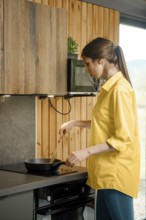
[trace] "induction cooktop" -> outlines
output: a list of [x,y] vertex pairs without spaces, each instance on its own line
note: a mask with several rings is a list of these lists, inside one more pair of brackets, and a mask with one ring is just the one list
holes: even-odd
[[27,170],[24,163],[23,162],[21,163],[12,164],[4,165],[0,166],[0,170],[2,170],[12,172],[24,174],[28,174],[42,176],[47,176],[45,177],[52,176],[64,175],[68,174],[78,172],[75,168],[69,167],[65,165],[61,165],[58,169],[53,171],[54,170],[50,171],[46,172],[47,171],[43,172],[42,171],[36,172],[31,172]]

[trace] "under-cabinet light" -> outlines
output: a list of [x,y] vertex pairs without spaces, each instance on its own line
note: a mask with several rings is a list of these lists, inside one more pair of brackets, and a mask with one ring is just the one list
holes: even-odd
[[6,94],[8,95],[4,95],[1,97],[11,97],[11,95],[10,95]]
[[54,98],[56,96],[54,95],[48,95],[49,98]]

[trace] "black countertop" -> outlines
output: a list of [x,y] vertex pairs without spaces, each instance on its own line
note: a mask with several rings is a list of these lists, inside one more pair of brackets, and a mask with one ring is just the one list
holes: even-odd
[[86,168],[79,167],[75,167],[76,172],[65,175],[54,176],[48,177],[38,176],[36,175],[24,174],[12,172],[0,170],[0,197],[5,196],[11,195],[13,194],[31,190],[36,189],[42,187],[49,186],[61,183],[69,182],[70,181],[82,179],[86,179],[87,177],[87,173]]

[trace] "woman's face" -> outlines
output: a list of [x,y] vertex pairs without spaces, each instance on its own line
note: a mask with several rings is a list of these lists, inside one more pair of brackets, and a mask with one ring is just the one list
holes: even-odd
[[92,59],[87,57],[83,57],[83,60],[85,64],[86,71],[93,77],[97,79],[101,78],[103,76],[104,68],[103,62],[100,61],[102,60],[92,60]]

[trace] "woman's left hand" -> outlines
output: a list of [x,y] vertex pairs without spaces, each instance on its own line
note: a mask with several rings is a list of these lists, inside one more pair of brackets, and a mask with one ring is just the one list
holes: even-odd
[[66,163],[68,166],[72,166],[76,163],[80,162],[86,159],[87,159],[87,158],[89,155],[88,151],[85,149],[83,150],[75,151],[71,153],[71,155],[67,158]]

